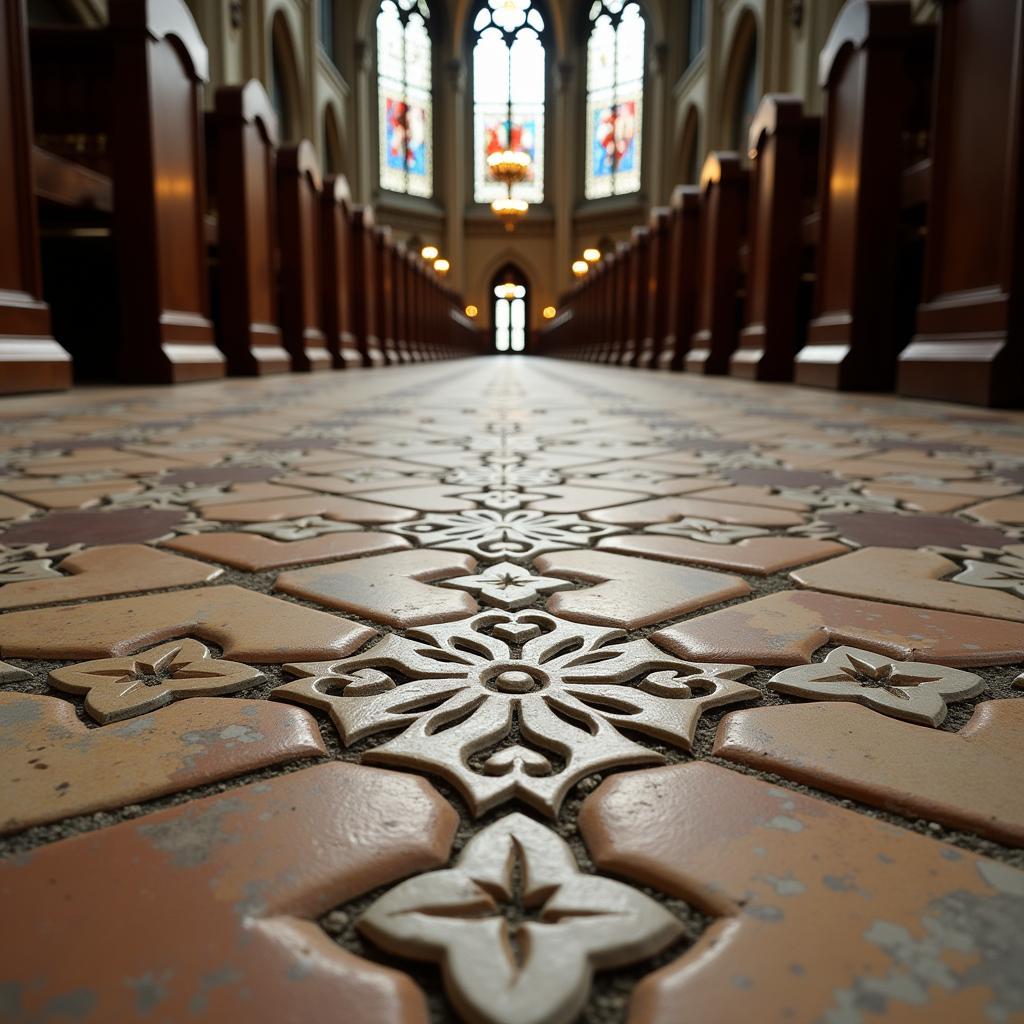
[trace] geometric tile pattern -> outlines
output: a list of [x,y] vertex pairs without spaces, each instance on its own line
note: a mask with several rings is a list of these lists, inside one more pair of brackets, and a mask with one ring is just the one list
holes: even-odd
[[1024,925],[1024,763],[1024,416],[730,381],[512,358],[300,377],[208,383],[149,392],[103,389],[0,401],[0,855],[0,1017],[97,1020],[272,1020],[564,1022],[715,1020],[1024,1020],[1019,981]]

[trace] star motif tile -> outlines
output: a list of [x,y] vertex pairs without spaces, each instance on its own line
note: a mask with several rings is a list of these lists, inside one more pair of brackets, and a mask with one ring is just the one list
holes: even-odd
[[465,590],[483,604],[506,610],[516,610],[532,604],[540,598],[561,590],[572,589],[573,584],[565,580],[535,575],[523,566],[504,561],[489,566],[476,575],[459,577],[442,581],[440,585]]

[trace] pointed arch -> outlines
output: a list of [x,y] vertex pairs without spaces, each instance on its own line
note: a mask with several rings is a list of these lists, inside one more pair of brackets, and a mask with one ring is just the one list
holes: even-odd
[[282,142],[297,142],[302,135],[303,115],[299,67],[292,32],[285,13],[279,9],[272,18],[270,32],[271,70],[270,94],[277,115]]
[[700,150],[700,113],[696,104],[691,103],[688,107],[684,117],[682,130],[679,139],[679,155],[677,164],[680,180],[675,184],[697,184],[701,167]]
[[323,138],[322,143],[323,165],[327,173],[335,175],[348,174],[347,164],[339,119],[334,103],[328,102],[324,107],[322,116],[323,128]]
[[747,5],[736,20],[726,65],[722,93],[723,98],[721,131],[720,136],[725,146],[742,154],[746,153],[749,128],[760,98],[761,41],[756,13]]

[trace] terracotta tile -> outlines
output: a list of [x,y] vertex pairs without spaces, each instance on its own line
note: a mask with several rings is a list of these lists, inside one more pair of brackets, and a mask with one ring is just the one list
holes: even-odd
[[526,507],[550,513],[578,513],[641,500],[647,497],[643,492],[585,486],[552,486],[544,489],[548,496],[530,502]]
[[287,485],[324,493],[346,495],[370,491],[403,489],[407,487],[419,487],[437,480],[441,473],[439,469],[391,460],[374,460],[353,459],[333,464],[316,464],[315,472],[297,473],[280,476],[278,482]]
[[275,689],[271,698],[294,701],[329,713],[346,746],[382,732],[400,732],[363,753],[362,760],[438,774],[459,789],[475,816],[511,799],[519,799],[555,818],[568,791],[584,777],[612,767],[659,762],[662,755],[623,734],[650,736],[684,750],[690,749],[701,714],[707,709],[758,698],[759,691],[737,681],[751,670],[746,665],[687,662],[672,657],[645,639],[626,640],[622,631],[567,622],[534,610],[515,613],[491,611],[451,624],[420,627],[407,638],[391,634],[363,653],[341,660],[288,664],[285,671],[302,678]]
[[400,537],[388,534],[355,531],[332,533],[302,541],[279,541],[249,533],[223,532],[183,536],[164,542],[162,546],[251,572],[344,558],[358,558],[366,555],[381,554],[410,547],[409,542]]
[[329,607],[352,613],[397,628],[404,629],[433,622],[445,622],[475,614],[478,604],[467,594],[429,585],[442,580],[471,573],[476,567],[476,561],[468,556],[445,551],[417,549],[287,572],[278,577],[274,589]]
[[200,507],[204,518],[217,522],[244,522],[253,523],[316,515],[334,519],[359,523],[395,523],[415,518],[416,513],[409,509],[377,504],[352,498],[333,496],[310,495],[306,497],[295,497],[276,500],[217,504]]
[[732,485],[712,488],[693,493],[692,497],[696,499],[753,505],[768,508],[774,508],[801,512],[806,511],[812,506],[807,502],[777,494],[769,486],[746,486]]
[[0,494],[0,520],[14,520],[31,514],[37,510],[32,505]]
[[123,593],[131,593],[208,582],[218,577],[222,571],[199,562],[137,544],[121,544],[91,548],[63,559],[58,568],[68,575],[51,578],[9,583],[0,587],[0,609],[4,609],[77,600]]
[[682,615],[712,604],[747,595],[751,589],[746,582],[736,577],[594,550],[565,551],[537,558],[534,564],[542,573],[588,583],[594,586],[554,594],[547,602],[547,610],[564,618],[596,625],[633,629]]
[[863,458],[847,459],[830,464],[832,469],[838,476],[854,479],[870,479],[878,477],[887,477],[899,472],[911,472],[917,475],[925,475],[945,480],[970,480],[976,478],[977,472],[972,466],[960,465],[944,460],[920,460],[908,462],[899,462],[883,459],[876,453]]
[[703,490],[722,482],[713,477],[698,477],[677,475],[661,471],[643,470],[644,462],[634,463],[632,470],[621,470],[617,473],[605,473],[592,476],[569,476],[565,482],[567,486],[615,489],[630,492],[640,491],[649,495],[668,496]]
[[51,486],[40,486],[47,483],[56,483],[59,478],[53,479],[21,478],[15,490],[5,482],[2,489],[10,493],[17,493],[19,499],[45,509],[77,509],[99,504],[105,499],[113,496],[140,493],[145,486],[137,480],[126,478],[71,485]]
[[51,476],[56,475],[94,472],[98,469],[110,470],[121,476],[131,477],[155,475],[167,471],[172,471],[188,464],[191,458],[165,456],[157,457],[110,449],[95,449],[68,456],[55,457],[22,462],[23,472],[28,475]]
[[0,692],[0,833],[8,833],[75,815],[116,808],[231,777],[270,765],[326,754],[316,723],[307,712],[259,700],[197,698],[115,725],[90,730],[77,719],[72,703],[52,697]]
[[163,641],[189,636],[220,646],[226,658],[261,664],[346,655],[374,637],[374,630],[340,617],[232,585],[195,588],[167,594],[138,596],[69,607],[12,612],[0,616],[0,653],[4,656],[59,659],[81,659],[126,655]]
[[184,521],[187,513],[182,509],[155,509],[133,508],[114,510],[79,511],[58,511],[21,523],[15,523],[0,534],[0,544],[8,546],[45,544],[53,548],[60,548],[75,544],[97,545],[104,544],[130,544],[156,540],[168,535]]
[[964,510],[964,514],[983,521],[1015,526],[1024,525],[1024,498],[1020,497],[1012,498],[1008,497],[977,504]]
[[869,709],[848,703],[818,703],[753,709],[729,713],[718,728],[713,755],[789,778],[807,785],[914,818],[922,818],[982,835],[1009,845],[1024,846],[1024,792],[1005,782],[1024,771],[1024,700],[1002,700],[979,703],[969,723],[956,733],[928,730],[877,715]]
[[438,484],[419,485],[360,492],[359,496],[360,500],[397,506],[422,512],[456,512],[474,508],[475,502],[459,496],[466,491],[466,487]]
[[1014,985],[1024,872],[712,764],[693,763],[617,776],[604,782],[585,803],[580,816],[581,833],[599,869],[661,890],[716,918],[684,956],[640,981],[629,1006],[632,1024],[677,1024],[681,1006],[693,1021],[861,1020],[864,1006],[888,1020],[966,1021],[1020,1016]]
[[818,516],[822,521],[838,529],[842,541],[860,546],[873,546],[894,548],[943,547],[1000,547],[1013,539],[1001,530],[949,516],[908,515],[880,512],[827,512]]
[[597,545],[599,549],[675,562],[705,565],[756,575],[768,575],[785,569],[842,554],[849,549],[835,542],[783,537],[759,537],[744,539],[732,544],[707,543],[682,537],[650,534],[625,534],[603,539]]
[[956,511],[972,504],[975,499],[968,495],[953,493],[947,490],[925,490],[898,483],[878,481],[862,487],[863,493],[872,496],[896,498],[902,507],[911,511],[925,513],[942,513]]
[[930,551],[908,549],[872,547],[853,552],[827,562],[790,573],[791,578],[802,586],[833,593],[982,616],[1024,622],[1024,599],[995,589],[964,585],[943,579],[961,570],[959,564]]
[[[264,781],[55,844],[0,866],[0,890],[7,927],[20,941],[6,951],[0,975],[12,991],[16,1012],[25,1018],[48,1013],[47,1007],[71,1004],[98,1021],[142,1020],[140,1004],[167,1021],[333,1020],[343,1013],[346,1024],[427,1024],[423,995],[405,975],[347,953],[314,923],[318,917],[368,891],[445,863],[456,826],[455,812],[426,784],[409,776],[333,762]],[[69,933],[75,936],[76,955],[55,957],[47,951],[65,947]]]
[[21,669],[19,669],[4,662],[0,662],[0,684],[5,684],[22,681],[31,678],[31,673]]
[[669,522],[688,516],[712,520],[723,523],[767,527],[802,525],[804,517],[793,511],[761,508],[757,506],[696,499],[687,497],[666,497],[587,513],[586,518],[605,524],[636,527]]
[[159,478],[160,484],[177,485],[189,484],[218,486],[245,483],[264,483],[278,476],[280,472],[273,464],[251,464],[200,466],[191,466],[169,471]]
[[725,470],[722,475],[734,484],[749,487],[758,487],[794,489],[815,488],[827,488],[841,485],[842,481],[831,473],[780,468],[742,468]]
[[906,660],[923,660],[952,665],[973,666],[1008,664],[1024,660],[1024,626],[1010,622],[948,612],[932,611],[812,592],[793,591],[770,594],[733,607],[699,615],[654,634],[654,640],[684,658],[738,661],[761,665],[793,665],[808,663],[815,650],[827,643],[847,644]]

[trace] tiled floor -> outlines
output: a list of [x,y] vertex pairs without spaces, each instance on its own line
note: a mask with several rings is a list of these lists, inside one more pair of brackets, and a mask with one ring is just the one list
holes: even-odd
[[0,400],[0,940],[0,1021],[381,1023],[460,1020],[491,1024],[813,1022],[1024,1022],[1024,415],[534,360],[494,359],[351,374]]

